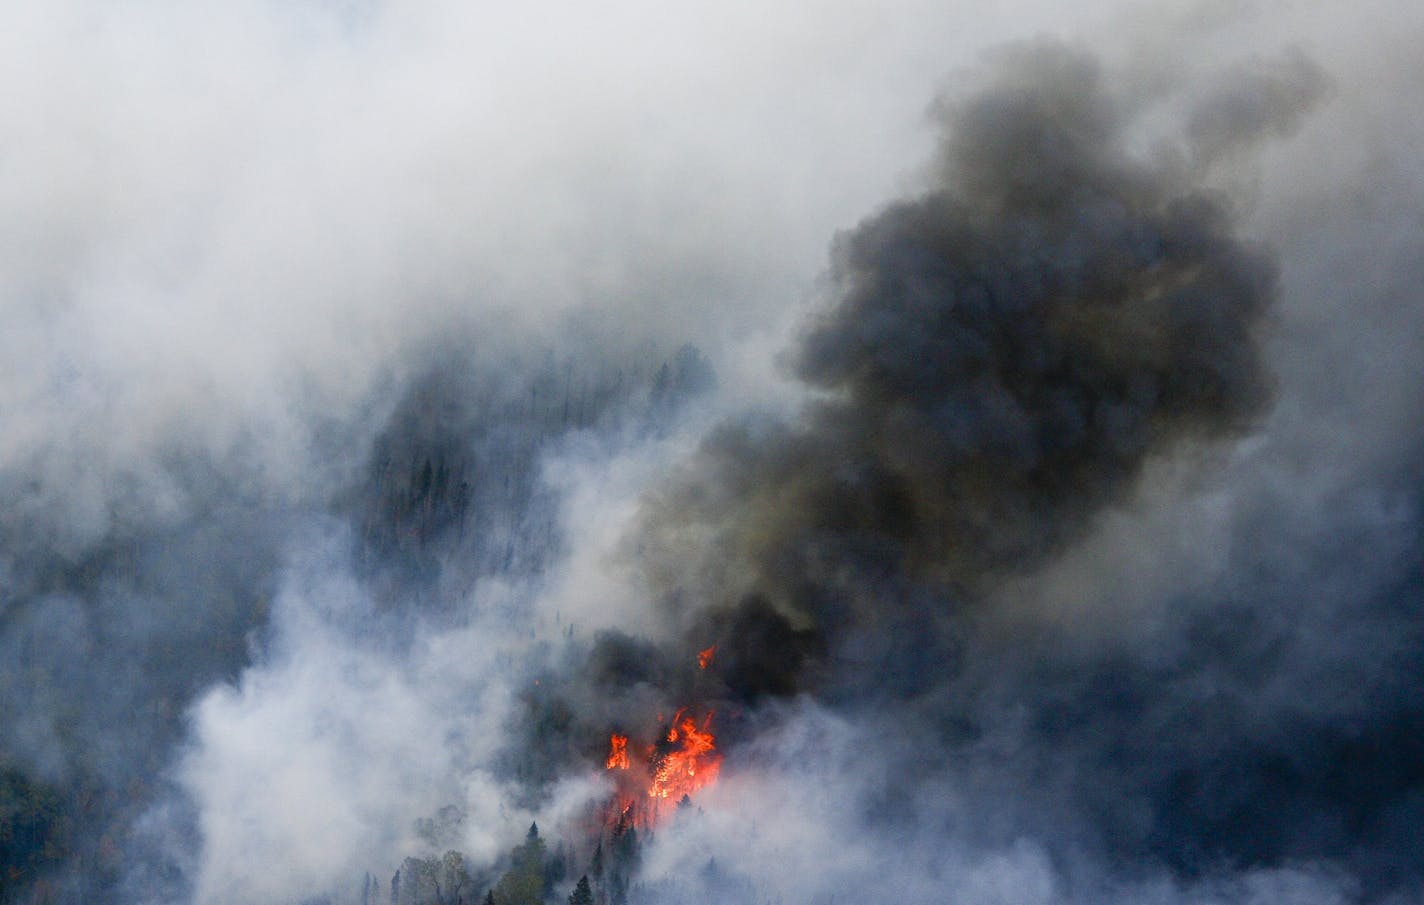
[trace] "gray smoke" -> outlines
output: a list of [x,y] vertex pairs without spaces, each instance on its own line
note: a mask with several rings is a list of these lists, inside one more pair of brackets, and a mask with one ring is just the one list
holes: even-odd
[[[1228,198],[1128,153],[1131,119],[1112,99],[1095,62],[1081,53],[1046,44],[1004,53],[988,86],[943,108],[947,132],[937,184],[918,197],[895,204],[836,240],[831,277],[836,300],[814,315],[791,360],[792,370],[818,394],[793,421],[730,422],[710,436],[680,481],[657,493],[638,545],[670,605],[683,611],[725,607],[729,613],[692,629],[764,671],[773,656],[791,673],[800,667],[795,647],[760,657],[736,634],[779,614],[788,628],[815,632],[827,657],[849,655],[840,644],[945,630],[961,609],[1002,576],[1030,570],[1081,533],[1102,508],[1128,495],[1146,460],[1183,444],[1241,432],[1260,416],[1271,395],[1257,330],[1277,293],[1277,266],[1266,250],[1238,236]],[[1320,79],[1313,69],[1298,63],[1305,85],[1274,85],[1241,124],[1215,126],[1244,143],[1260,132],[1261,120],[1288,123]],[[736,676],[749,692],[789,693],[798,684],[788,676]]]
[[[808,654],[778,645],[779,673],[741,686],[755,696],[810,691],[752,735],[745,784],[720,791],[764,820],[744,846],[721,841],[732,828],[710,819],[661,852],[666,897],[715,895],[738,875],[694,873],[710,854],[759,878],[785,872],[807,880],[778,887],[809,899],[935,901],[946,894],[977,902],[1397,902],[1418,895],[1421,705],[1419,442],[1406,413],[1420,386],[1395,357],[1416,341],[1417,291],[1396,281],[1416,269],[1397,257],[1418,235],[1417,184],[1407,173],[1317,193],[1291,228],[1362,252],[1355,263],[1316,244],[1291,248],[1286,269],[1238,233],[1239,208],[1199,181],[1267,136],[1293,134],[1326,81],[1297,54],[1235,70],[1231,87],[1190,104],[1179,146],[1135,157],[1131,121],[1095,65],[1073,52],[1043,46],[1012,52],[996,83],[951,105],[942,185],[869,220],[837,243],[834,298],[790,360],[797,375],[825,394],[792,421],[729,425],[702,447],[696,465],[653,501],[645,546],[660,554],[651,581],[695,636],[724,639],[719,623],[813,634]],[[1348,352],[1305,326],[1273,342],[1280,378],[1268,377],[1262,316],[1284,298],[1294,317],[1358,312]],[[1227,456],[1209,446],[1242,431],[1257,437]],[[785,861],[806,849],[837,852],[832,860]],[[1285,386],[1285,398],[1269,412],[1273,384]]]
[[564,901],[592,859],[610,731],[651,738],[680,706],[715,710],[723,778],[621,855],[627,902],[1388,903],[1419,899],[1424,787],[1424,562],[1418,249],[1424,236],[1417,16],[1385,0],[1353,13],[1231,4],[973,11],[921,0],[862,10],[851,4],[535,4],[499,12],[451,2],[151,5],[120,11],[70,0],[2,14],[0,133],[0,607],[0,901],[148,904],[480,901],[518,861],[531,822],[545,834],[549,900]]

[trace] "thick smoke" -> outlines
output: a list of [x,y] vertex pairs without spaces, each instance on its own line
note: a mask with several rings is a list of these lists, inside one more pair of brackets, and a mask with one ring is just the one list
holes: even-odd
[[[723,842],[730,830],[710,819],[661,851],[668,898],[720,894],[727,874],[697,871],[711,854],[756,876],[796,876],[777,889],[794,898],[999,901],[1262,902],[1406,901],[1418,892],[1419,753],[1418,440],[1399,445],[1401,370],[1359,362],[1376,380],[1324,376],[1361,353],[1321,357],[1308,332],[1275,342],[1288,394],[1272,414],[1262,318],[1270,301],[1296,291],[1293,315],[1315,304],[1348,306],[1364,319],[1348,332],[1369,349],[1400,349],[1375,331],[1417,309],[1417,292],[1291,251],[1296,277],[1279,282],[1266,251],[1234,236],[1232,202],[1197,181],[1265,136],[1292,134],[1326,81],[1297,55],[1238,69],[1232,86],[1191,105],[1180,147],[1133,160],[1130,126],[1092,64],[1074,54],[1043,48],[1015,53],[997,85],[952,106],[942,188],[887,209],[838,243],[836,300],[809,331],[791,365],[824,394],[795,422],[727,427],[703,448],[697,467],[654,502],[651,537],[674,537],[652,578],[672,605],[816,633],[822,643],[756,692],[811,691],[786,721],[747,749],[747,786],[718,789],[761,817],[745,846]],[[1384,208],[1372,226],[1314,207],[1320,233],[1389,261],[1417,230],[1410,177],[1391,175],[1367,204]],[[1248,429],[1260,435],[1234,456],[1211,455],[1207,442]],[[837,852],[832,860],[793,861],[804,850]],[[718,622],[692,620],[694,637]]]
[[[943,109],[947,134],[936,187],[892,206],[836,240],[833,265],[834,303],[814,317],[791,361],[794,372],[818,393],[795,421],[728,423],[707,441],[681,481],[656,495],[637,552],[652,561],[653,579],[675,609],[727,608],[692,630],[752,663],[725,660],[727,676],[750,692],[789,693],[796,685],[789,676],[764,673],[769,656],[793,673],[800,663],[789,633],[806,629],[819,636],[826,656],[865,656],[839,649],[848,636],[914,637],[920,646],[1001,576],[1031,569],[1082,532],[1101,508],[1126,496],[1148,458],[1188,442],[1239,433],[1259,417],[1271,394],[1257,329],[1278,291],[1276,264],[1266,251],[1236,235],[1229,199],[1127,150],[1132,120],[1110,94],[1093,59],[1057,46],[1032,46],[1003,54],[991,84]],[[1296,63],[1303,85],[1273,84],[1241,121],[1210,126],[1243,143],[1269,122],[1284,130],[1320,82],[1314,68]],[[775,652],[759,656],[750,634],[762,636]],[[779,617],[785,628],[752,628]]]
[[[1352,15],[1236,4],[967,12],[946,4],[605,4],[588,10],[543,2],[496,13],[455,3],[100,5],[71,0],[2,14],[0,306],[0,902],[466,904],[517,890],[520,866],[540,850],[547,901],[566,901],[581,873],[621,902],[1400,903],[1420,898],[1424,642],[1418,288],[1421,227],[1418,17],[1384,1]],[[683,705],[716,711],[722,778],[652,830],[594,853],[610,732],[651,739]]]

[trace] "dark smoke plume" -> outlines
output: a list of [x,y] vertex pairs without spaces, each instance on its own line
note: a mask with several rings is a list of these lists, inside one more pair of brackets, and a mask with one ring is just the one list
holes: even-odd
[[[1058,6],[963,26],[954,4],[914,1],[836,18],[814,4],[626,4],[473,10],[468,4],[161,4],[114,14],[80,0],[8,17],[0,42],[18,79],[0,115],[15,136],[0,155],[0,289],[0,904],[311,905],[562,902],[997,905],[1402,905],[1424,889],[1424,445],[1419,428],[1421,330],[1420,25],[1389,1],[1351,14],[1195,2],[1137,17]],[[628,733],[653,764],[671,713],[714,712],[721,777],[635,837],[609,811],[623,778],[604,770],[612,733]],[[1090,33],[1094,54],[1041,40],[1003,50],[931,108],[943,134],[911,191],[885,185],[919,139],[925,85],[975,47],[1023,32]],[[789,343],[777,338],[808,275],[826,267],[818,303]],[[1311,52],[1248,54],[1295,40]]]
[[[1234,559],[1221,578],[1180,589],[1157,617],[1110,644],[1052,617],[1023,621],[991,612],[1023,580],[1045,614],[1064,593],[1034,576],[1092,539],[1103,515],[1131,498],[1148,466],[1262,425],[1273,393],[1260,334],[1281,286],[1273,254],[1243,237],[1231,201],[1209,186],[1212,168],[1268,137],[1290,134],[1326,89],[1318,68],[1296,55],[1235,70],[1230,84],[1193,106],[1177,152],[1135,153],[1134,123],[1091,60],[1063,48],[1038,46],[1010,53],[987,87],[944,109],[947,131],[937,186],[893,205],[838,240],[833,255],[834,300],[809,325],[789,364],[815,395],[796,418],[733,421],[713,433],[678,479],[652,496],[637,546],[652,584],[688,640],[737,652],[716,667],[727,697],[741,704],[805,693],[856,721],[850,734],[873,754],[824,754],[858,780],[843,790],[890,858],[905,844],[933,859],[943,839],[1026,855],[1007,872],[1031,901],[1402,901],[1419,888],[1418,845],[1409,829],[1421,820],[1420,585],[1418,463],[1343,483],[1327,527],[1304,528],[1268,484],[1283,464],[1268,455],[1240,476],[1239,522],[1226,531]],[[805,761],[808,746],[792,734],[769,760]],[[1375,514],[1375,495],[1396,501],[1397,519]],[[940,891],[907,885],[905,899],[931,901]],[[877,886],[853,877],[851,896],[875,897]],[[904,871],[941,874],[908,858]]]
[[[751,733],[747,705],[807,692],[850,707],[867,699],[943,695],[970,656],[972,617],[1004,579],[1030,573],[1081,537],[1104,508],[1128,498],[1146,462],[1188,446],[1239,434],[1258,423],[1272,396],[1259,333],[1278,290],[1277,266],[1269,250],[1241,236],[1230,200],[1206,183],[1205,154],[1161,154],[1161,160],[1133,153],[1137,122],[1091,56],[1058,45],[1034,44],[1003,52],[987,81],[963,99],[938,105],[944,136],[932,185],[916,197],[894,203],[837,239],[832,250],[831,299],[807,324],[786,363],[811,396],[794,419],[749,415],[716,426],[674,479],[649,494],[630,551],[681,641],[665,649],[612,631],[528,688],[517,749],[545,752],[517,774],[536,788],[603,753],[609,730],[652,732],[651,718],[693,700],[717,705],[730,742]],[[1320,91],[1317,69],[1296,60],[1300,86],[1282,76],[1257,98],[1251,115],[1220,118],[1211,128],[1241,146],[1292,126]],[[712,644],[718,653],[706,674],[693,669],[693,653]],[[1189,124],[1181,148],[1199,146],[1201,128]],[[944,714],[953,726],[973,724],[964,714]]]
[[[834,299],[808,326],[789,364],[816,395],[793,423],[733,421],[715,431],[680,478],[651,499],[638,549],[659,592],[690,629],[690,643],[713,643],[736,652],[722,671],[742,693],[786,694],[798,687],[793,674],[818,645],[786,644],[792,632],[811,632],[824,656],[854,656],[852,636],[936,632],[995,578],[1031,569],[1082,532],[1097,512],[1127,494],[1148,458],[1182,444],[1238,433],[1259,417],[1271,395],[1257,335],[1278,288],[1276,266],[1268,252],[1238,235],[1229,200],[1176,171],[1131,154],[1132,118],[1111,95],[1093,59],[1058,46],[1032,46],[1004,55],[994,80],[964,101],[942,106],[946,134],[936,184],[917,197],[895,203],[837,240],[833,254]],[[1209,128],[1242,140],[1259,132],[1254,116],[1219,117]],[[1309,85],[1285,94],[1292,105],[1257,117],[1296,115]]]

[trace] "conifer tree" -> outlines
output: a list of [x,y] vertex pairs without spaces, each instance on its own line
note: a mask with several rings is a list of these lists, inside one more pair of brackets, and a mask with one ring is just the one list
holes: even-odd
[[592,891],[589,884],[588,877],[585,875],[580,878],[568,900],[569,905],[593,905],[593,898]]
[[511,854],[512,867],[500,878],[495,888],[500,905],[541,905],[547,891],[546,849],[544,841],[539,837],[537,824],[532,824],[523,844],[515,848]]

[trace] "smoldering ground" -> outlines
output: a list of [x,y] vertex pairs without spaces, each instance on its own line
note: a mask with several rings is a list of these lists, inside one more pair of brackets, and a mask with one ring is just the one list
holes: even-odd
[[[92,18],[74,3],[6,33],[105,52],[64,72],[12,39],[9,56],[60,102],[5,108],[45,142],[10,147],[6,172],[67,177],[6,182],[40,234],[10,255],[4,465],[5,896],[22,901],[360,901],[363,876],[454,847],[490,871],[536,817],[550,835],[598,796],[608,731],[649,725],[691,696],[716,708],[728,758],[721,782],[646,845],[638,894],[646,900],[1125,902],[1387,901],[1417,895],[1419,587],[1417,244],[1420,204],[1407,21],[1386,41],[1314,14],[1288,21],[1245,9],[1185,13],[1103,58],[1047,41],[1018,46],[948,91],[934,109],[944,138],[921,187],[889,184],[932,133],[909,128],[950,59],[925,3],[887,32],[800,11],[738,31],[745,95],[673,69],[646,105],[598,93],[618,80],[596,66],[567,97],[498,53],[490,31],[435,3],[314,15],[289,29],[238,4],[210,25],[178,17],[189,50],[174,54],[135,20]],[[900,195],[835,241],[823,299],[787,344],[744,331],[809,283],[828,233]],[[597,49],[575,34],[629,29],[648,11],[622,7],[553,25],[554,43],[587,66]],[[139,129],[84,114],[98,83],[153,115]],[[726,60],[669,27],[670,45],[639,41],[639,66],[677,46],[700,72]],[[679,140],[649,141],[644,113],[695,108]],[[509,94],[441,89],[491,75],[523,74]],[[1042,10],[997,34],[1066,29]],[[766,388],[763,350],[783,348],[783,385]],[[756,55],[747,33],[811,46]],[[722,109],[755,94],[763,114],[729,121]],[[856,95],[874,62],[890,61],[880,89]],[[775,136],[776,154],[747,157],[748,136]],[[707,348],[722,375],[715,387],[689,339]],[[744,346],[717,334],[719,320],[739,321]],[[1293,28],[1315,47],[1276,51]],[[705,674],[692,657],[713,643],[719,652]],[[215,90],[228,116],[198,116]]]

